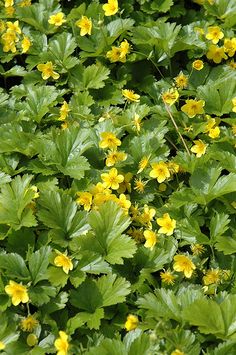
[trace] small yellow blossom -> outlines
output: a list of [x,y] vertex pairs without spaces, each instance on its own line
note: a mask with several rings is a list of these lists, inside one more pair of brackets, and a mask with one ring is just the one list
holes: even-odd
[[70,111],[68,103],[64,100],[64,101],[61,107],[60,108],[60,115],[58,119],[58,120],[63,121],[66,119]]
[[139,179],[135,179],[134,182],[134,190],[135,190],[139,193],[143,193],[145,188],[146,183],[147,185],[147,180],[145,183],[140,177]]
[[126,211],[129,211],[127,210],[131,207],[131,203],[129,199],[128,200],[125,194],[120,194],[119,196],[119,200],[118,198],[117,201],[118,205]]
[[170,162],[167,163],[167,164],[169,171],[171,174],[178,173],[180,168],[178,164],[172,161]]
[[105,13],[105,16],[111,16],[117,13],[118,11],[118,1],[116,0],[108,0],[108,3],[104,4],[102,7]]
[[26,342],[28,346],[33,347],[38,343],[38,339],[36,335],[34,334],[29,334],[26,339]]
[[151,165],[152,169],[149,174],[150,177],[155,178],[157,179],[158,183],[161,183],[170,177],[170,172],[166,163],[161,161],[162,162],[156,163],[152,163]]
[[223,59],[227,59],[228,58],[224,51],[224,47],[219,47],[215,45],[210,45],[209,49],[206,55],[208,59],[213,60],[214,63],[219,64]]
[[56,26],[57,27],[61,26],[62,24],[66,22],[66,20],[64,18],[64,13],[60,12],[59,12],[55,14],[50,16],[48,22],[48,23]]
[[158,225],[162,227],[158,230],[158,233],[160,233],[168,235],[172,235],[174,230],[176,227],[176,220],[170,218],[169,214],[167,213],[166,213],[161,217],[163,218],[157,218],[157,220],[156,220]]
[[218,138],[220,134],[220,129],[217,125],[216,127],[210,129],[208,133],[209,137],[213,139]]
[[224,41],[224,48],[225,54],[226,52],[229,57],[233,57],[236,51],[236,39],[235,37],[231,39],[227,38]]
[[205,101],[203,100],[199,100],[187,99],[185,105],[182,106],[181,109],[184,113],[188,115],[188,117],[192,118],[196,116],[198,114],[202,114],[204,113],[204,109],[203,108],[205,105]]
[[195,153],[197,158],[199,158],[206,153],[207,143],[206,145],[203,141],[199,140],[194,140],[195,145],[191,147],[191,152]]
[[233,105],[232,111],[236,113],[236,97],[235,97],[231,100]]
[[175,276],[169,271],[163,271],[165,272],[160,272],[160,275],[162,282],[168,285],[172,285],[174,284]]
[[137,316],[131,314],[127,316],[127,319],[125,323],[125,328],[128,332],[129,331],[136,329],[138,325],[139,321]]
[[122,89],[122,94],[125,98],[126,99],[128,100],[126,101],[135,102],[139,102],[140,100],[140,95],[139,95],[133,92],[135,91],[132,90],[124,89],[123,91]]
[[9,22],[6,23],[8,30],[12,31],[16,33],[21,34],[22,32],[19,26],[19,22],[18,20],[14,22],[15,23],[9,21]]
[[136,113],[135,114],[133,120],[133,125],[137,132],[140,132],[142,123],[141,124],[141,119],[139,115]]
[[139,165],[138,164],[139,169],[137,173],[139,174],[140,173],[147,167],[149,163],[150,155],[149,156],[145,156],[140,160]]
[[205,251],[205,247],[202,245],[197,243],[192,245],[191,246],[191,250],[194,256],[195,255],[200,255]]
[[24,53],[28,52],[29,49],[31,45],[31,41],[30,40],[27,36],[24,36],[22,42],[21,40],[22,53]]
[[175,255],[174,258],[174,262],[173,269],[178,272],[183,272],[186,278],[191,278],[193,272],[196,268],[196,267],[192,261],[191,260],[191,259],[184,255]]
[[106,57],[110,60],[111,63],[114,63],[119,61],[121,62],[125,62],[126,59],[124,57],[122,60],[121,55],[121,51],[120,47],[118,47],[112,46],[111,50],[110,50],[106,53]]
[[144,236],[146,241],[144,245],[146,248],[150,248],[150,250],[153,250],[154,247],[157,242],[157,236],[155,232],[151,230],[145,230],[144,232]]
[[236,64],[234,60],[232,59],[231,61],[226,64],[230,65],[228,66],[234,70],[236,70]]
[[162,94],[162,99],[164,103],[170,106],[171,106],[178,100],[179,96],[178,90],[173,88],[172,88],[168,90]]
[[127,154],[121,151],[116,151],[116,150],[114,151],[109,151],[109,152],[106,158],[106,166],[110,167],[115,165],[118,162],[125,161],[127,158]]
[[144,234],[143,236],[143,231],[139,229],[133,228],[134,229],[129,229],[127,233],[133,238],[134,238],[137,243],[141,243],[145,241]]
[[82,16],[81,19],[76,21],[75,25],[80,28],[80,35],[83,36],[88,35],[86,34],[91,35],[92,27],[92,20],[89,18],[85,16]]
[[141,223],[148,226],[150,229],[151,227],[151,222],[153,219],[156,213],[155,209],[154,208],[150,208],[146,205],[144,205],[144,210],[139,217],[139,219],[140,223]]
[[211,40],[213,44],[217,44],[221,38],[222,39],[224,36],[224,34],[218,26],[210,26],[209,28],[208,26],[208,31],[206,35],[206,39]]
[[76,199],[76,203],[83,206],[85,211],[89,211],[91,207],[92,203],[92,194],[89,192],[77,192],[78,198]]
[[118,193],[123,193],[127,190],[130,194],[131,190],[131,183],[130,183],[133,177],[133,174],[129,172],[124,175],[124,179],[122,183],[120,185],[118,191]]
[[206,272],[205,276],[203,276],[203,282],[205,286],[211,285],[212,284],[216,284],[220,283],[221,279],[220,280],[221,275],[221,271],[218,269],[211,269]]
[[121,145],[121,141],[117,138],[115,134],[111,132],[105,132],[101,133],[101,135],[102,140],[99,143],[99,147],[103,149],[109,148],[112,149],[116,149],[118,145],[119,146]]
[[202,60],[198,59],[196,60],[192,63],[193,70],[194,69],[199,71],[202,70],[204,66],[204,62]]
[[5,346],[4,342],[0,341],[0,351],[5,349],[6,345]]
[[233,125],[232,128],[233,135],[236,135],[236,125]]
[[7,30],[1,37],[3,44],[3,50],[4,52],[8,52],[11,51],[13,53],[17,52],[16,51],[16,44],[19,40],[17,36],[15,31],[9,30]]
[[27,303],[29,300],[29,296],[27,290],[27,288],[23,285],[17,283],[11,280],[7,286],[5,286],[5,291],[12,299],[12,304],[15,306],[19,305],[22,301],[22,303]]
[[10,7],[14,5],[14,0],[5,0],[5,7],[7,7],[5,8]]
[[57,73],[58,72],[53,71],[53,65],[51,61],[50,61],[45,64],[39,64],[37,65],[37,69],[42,72],[42,78],[45,80],[49,79],[51,77],[56,80],[61,76]]
[[188,84],[188,76],[184,75],[182,71],[181,71],[177,77],[175,77],[175,83],[178,88],[183,89],[187,88]]
[[54,345],[57,351],[57,355],[67,355],[68,353],[69,344],[68,341],[68,335],[63,331],[59,331],[59,338],[56,339],[54,343]]
[[5,29],[6,28],[5,23],[4,21],[0,20],[0,32],[2,33]]
[[160,184],[158,189],[160,190],[158,191],[165,192],[167,188],[167,185],[164,183],[162,183]]
[[5,10],[6,15],[9,16],[13,16],[13,15],[15,12],[15,8],[12,6],[8,7],[6,7]]
[[124,39],[120,44],[120,57],[121,59],[125,58],[128,53],[129,53],[130,49],[130,45],[126,39]]
[[32,332],[34,329],[38,324],[38,320],[37,320],[31,315],[29,315],[29,316],[23,319],[22,320],[20,324],[21,329],[26,332]]
[[118,190],[119,188],[119,184],[123,182],[124,180],[124,176],[120,174],[119,176],[118,172],[116,168],[112,168],[109,172],[110,173],[105,173],[101,174],[101,177],[103,181],[103,185],[108,188],[110,188],[114,190]]
[[63,271],[67,274],[69,273],[69,271],[73,270],[73,264],[71,260],[67,255],[60,253],[59,254],[59,255],[55,257],[54,262],[54,264],[58,267],[62,267]]
[[170,354],[173,355],[184,355],[186,354],[178,349],[176,349]]

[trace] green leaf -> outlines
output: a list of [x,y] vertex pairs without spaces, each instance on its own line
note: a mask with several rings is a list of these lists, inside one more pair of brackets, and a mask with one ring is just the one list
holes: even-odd
[[101,319],[104,318],[104,312],[103,308],[99,308],[101,309],[96,309],[94,313],[82,312],[78,313],[78,316],[81,320],[81,322],[86,323],[89,329],[99,329],[101,323]]
[[213,334],[218,338],[225,339],[229,338],[235,339],[236,333],[236,295],[227,295],[223,301],[220,304],[215,301],[211,299],[205,299],[197,300],[183,311],[183,315],[185,319],[192,325],[199,327],[199,331],[204,334]]
[[110,70],[100,64],[96,63],[98,64],[93,64],[85,68],[81,66],[76,66],[71,73],[71,83],[77,88],[75,89],[79,90],[98,89],[104,87],[105,85],[104,81],[108,79],[110,72]]
[[55,298],[57,292],[56,288],[55,288],[51,286],[34,286],[36,287],[31,287],[29,293],[31,302],[33,305],[40,306],[49,302],[51,298]]
[[66,284],[69,277],[70,276],[66,274],[61,267],[57,267],[51,266],[47,269],[47,274],[46,272],[45,276],[53,286],[57,287],[58,286],[64,287]]
[[82,310],[84,310],[90,313],[95,313],[96,309],[102,306],[102,296],[97,286],[96,281],[87,278],[76,290],[72,290],[70,294],[70,303],[74,306]]
[[35,192],[30,188],[30,181],[32,180],[32,176],[26,175],[21,176],[17,175],[11,182],[6,184],[1,188],[0,199],[0,224],[9,224],[13,229],[17,230],[24,226],[27,227],[35,226],[37,223],[35,217],[31,208],[29,208],[29,205],[32,201],[34,197]]
[[16,278],[23,281],[28,281],[30,278],[30,274],[26,266],[24,259],[19,255],[15,253],[12,253],[8,254],[0,254],[0,269],[5,270],[9,278]]
[[127,352],[124,345],[120,340],[112,339],[103,339],[100,343],[100,344],[95,347],[90,348],[85,354],[86,355],[127,355]]
[[134,24],[134,20],[130,19],[120,19],[122,18],[115,20],[108,23],[107,28],[108,32],[110,37],[114,37],[115,38],[119,37],[122,33],[127,31],[131,29]]
[[49,139],[42,140],[42,137],[36,144],[37,148],[40,153],[40,159],[44,165],[48,165],[56,170],[61,172],[64,174],[76,179],[80,179],[84,177],[84,172],[89,169],[89,164],[86,158],[82,154],[89,148],[93,145],[90,134],[89,130],[81,129],[76,126],[72,126],[65,130],[52,130],[51,135]]
[[136,244],[134,240],[127,236],[122,234],[123,231],[126,230],[130,223],[130,219],[125,215],[123,211],[115,202],[109,201],[101,206],[98,211],[92,211],[88,217],[88,221],[94,232],[95,236],[94,235],[95,242],[103,255],[105,254],[105,260],[112,264],[123,264],[123,258],[129,258],[133,256],[136,250]]
[[222,251],[225,255],[229,255],[234,254],[236,253],[236,232],[232,237],[228,236],[221,236],[217,237],[215,247],[218,251]]
[[229,227],[228,225],[230,222],[229,215],[222,213],[215,212],[215,213],[211,219],[210,224],[210,235],[211,239],[215,240],[216,239],[219,237],[220,237],[227,231]]
[[52,106],[56,101],[58,94],[57,89],[53,86],[49,86],[43,85],[45,86],[31,86],[31,87],[27,95],[26,101],[22,102],[20,106],[19,104],[19,109],[21,109],[24,116],[31,120],[36,122],[39,123],[45,115],[49,112],[50,106]]
[[47,279],[46,273],[49,262],[49,257],[51,252],[51,248],[47,246],[44,246],[38,250],[34,253],[32,253],[29,257],[29,270],[30,272],[33,285],[37,284],[38,282],[42,280]]
[[123,278],[117,276],[113,274],[111,274],[100,277],[97,282],[97,286],[102,296],[102,304],[104,307],[120,303],[124,301],[125,301],[126,297],[130,292],[130,283]]

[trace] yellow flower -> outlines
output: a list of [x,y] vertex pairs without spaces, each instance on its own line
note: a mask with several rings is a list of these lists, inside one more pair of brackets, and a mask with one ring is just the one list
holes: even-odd
[[127,40],[125,38],[125,40],[121,42],[120,47],[120,58],[123,59],[124,59],[129,52],[130,50],[130,46]]
[[175,77],[175,82],[177,87],[181,89],[183,89],[187,88],[188,84],[188,77],[185,75],[184,75],[182,71],[181,71],[177,77]]
[[1,341],[0,342],[0,351],[5,349],[6,345]]
[[199,100],[187,99],[185,105],[184,104],[181,108],[181,112],[182,111],[186,114],[191,118],[195,117],[198,114],[202,114],[204,113],[204,109],[203,108],[205,104],[205,101],[203,100]]
[[144,205],[144,210],[142,214],[140,215],[139,219],[140,223],[147,225],[150,229],[151,227],[151,222],[153,219],[156,213],[155,209],[154,208],[150,208],[146,205]]
[[210,129],[208,133],[209,137],[213,139],[218,138],[220,134],[220,129],[217,125],[216,127]]
[[168,165],[164,162],[160,161],[162,162],[156,163],[152,163],[151,165],[152,169],[149,174],[149,176],[153,178],[157,178],[158,183],[161,183],[170,177],[170,173],[168,167]]
[[124,179],[122,183],[121,183],[119,188],[118,193],[123,193],[127,190],[130,194],[131,190],[131,185],[130,181],[132,180],[133,176],[133,174],[129,172],[124,175]]
[[91,19],[85,16],[82,16],[80,20],[76,21],[75,25],[80,28],[80,35],[83,36],[88,35],[86,34],[91,35],[92,27],[92,23]]
[[139,165],[138,164],[139,169],[137,173],[139,174],[140,173],[147,167],[149,163],[150,155],[149,156],[145,156],[140,160]]
[[167,213],[166,213],[161,217],[163,218],[157,218],[157,220],[156,220],[158,225],[162,227],[158,230],[158,233],[160,233],[168,235],[172,235],[174,230],[176,227],[176,220],[170,218],[169,214]]
[[77,192],[78,197],[79,196],[76,200],[76,204],[77,203],[80,205],[84,206],[84,210],[87,211],[89,211],[91,207],[92,203],[92,194],[88,192]]
[[105,132],[101,133],[102,140],[99,143],[99,147],[103,149],[109,148],[112,149],[116,149],[118,145],[119,146],[121,145],[121,141],[117,138],[115,134],[111,132]]
[[186,354],[178,349],[176,349],[170,354],[173,355],[184,355]]
[[172,88],[168,90],[162,94],[162,99],[164,102],[166,104],[170,106],[174,104],[178,99],[179,98],[179,94],[177,89]]
[[198,59],[196,60],[192,63],[193,70],[194,69],[199,71],[202,70],[204,66],[204,62],[202,60]]
[[22,42],[21,40],[22,53],[26,53],[29,49],[31,45],[31,43],[30,39],[26,36],[24,36]]
[[45,64],[39,64],[37,65],[37,69],[42,72],[42,77],[45,81],[46,80],[51,77],[56,80],[61,76],[57,73],[58,72],[53,71],[53,65],[51,61],[50,61]]
[[124,176],[122,175],[118,175],[118,172],[116,168],[112,168],[109,172],[110,173],[105,173],[101,174],[101,177],[103,181],[103,185],[108,188],[110,188],[114,190],[118,190],[119,188],[119,184],[123,182],[124,180]]
[[118,205],[126,211],[128,211],[129,207],[130,209],[131,204],[130,200],[127,199],[125,194],[120,194],[119,196],[119,200],[118,198],[117,201]]
[[233,125],[232,128],[233,135],[236,135],[236,125]]
[[3,32],[5,29],[5,22],[1,20],[0,21],[0,32]]
[[55,257],[54,262],[54,264],[58,267],[62,267],[63,271],[67,274],[68,274],[70,270],[73,270],[73,264],[71,260],[67,255],[60,253],[59,255]]
[[235,97],[231,100],[233,105],[232,111],[236,113],[236,97]]
[[129,331],[136,329],[138,325],[139,321],[137,316],[131,314],[127,316],[127,319],[125,323],[125,328],[128,332]]
[[195,145],[191,147],[191,152],[195,153],[197,158],[199,158],[203,155],[205,154],[207,146],[205,143],[200,140],[194,140]]
[[29,315],[29,316],[23,319],[20,324],[22,330],[26,332],[32,332],[37,325],[38,325],[38,321],[31,315]]
[[209,28],[208,26],[208,31],[206,35],[206,37],[207,39],[212,41],[213,44],[217,44],[221,38],[222,39],[224,36],[224,34],[218,26],[210,26]]
[[172,285],[174,284],[175,276],[169,271],[163,271],[165,272],[160,272],[160,275],[162,282],[168,285]]
[[103,5],[102,7],[105,13],[105,16],[110,16],[116,14],[118,11],[118,1],[116,0],[108,0],[108,3]]
[[106,57],[110,60],[111,63],[118,62],[118,61],[125,62],[125,60],[122,60],[121,56],[120,58],[121,53],[121,49],[118,47],[112,46],[112,49],[106,53]]
[[229,57],[233,57],[235,53],[236,49],[236,39],[235,37],[231,39],[226,38],[224,41],[224,48],[225,54],[226,52]]
[[174,256],[174,262],[173,269],[178,272],[183,272],[186,278],[191,278],[193,272],[196,268],[196,266],[194,264],[187,256],[183,255],[178,255]]
[[125,98],[126,99],[131,102],[139,102],[140,100],[140,95],[136,94],[135,94],[133,90],[124,89],[123,91],[122,89],[122,94]]
[[6,15],[9,16],[13,16],[13,15],[15,12],[15,8],[12,6],[8,7],[6,7],[5,10]]
[[109,154],[107,155],[106,162],[106,166],[110,167],[114,165],[118,162],[123,161],[127,159],[127,154],[121,151],[109,151]]
[[208,59],[214,60],[213,61],[214,63],[219,64],[223,59],[227,59],[228,58],[224,51],[224,47],[219,47],[215,45],[210,45],[209,49],[206,55]]
[[12,51],[10,52],[15,53],[16,51],[16,45],[15,47],[16,41],[17,43],[19,39],[17,37],[16,32],[8,29],[1,37],[3,42],[3,51],[6,52]]
[[54,343],[54,345],[57,351],[57,355],[67,355],[69,346],[68,339],[68,335],[63,331],[59,331],[59,338],[56,339]]
[[133,125],[137,132],[140,132],[142,123],[141,124],[141,119],[139,115],[136,113],[135,114],[133,120]]
[[22,303],[27,303],[29,300],[29,296],[26,287],[11,280],[10,280],[9,284],[5,286],[5,291],[12,299],[12,304],[15,306],[19,305],[22,301]]
[[168,162],[167,165],[169,170],[171,174],[178,173],[180,168],[180,166],[176,163],[172,161],[170,162]]
[[221,281],[220,279],[221,273],[219,269],[211,269],[206,272],[205,276],[203,276],[203,282],[205,286],[211,285],[212,284],[216,284],[220,282]]
[[9,22],[6,23],[8,30],[10,30],[16,33],[21,34],[21,30],[19,26],[19,21],[15,21],[14,23],[9,21]]
[[134,229],[129,229],[127,233],[133,238],[134,238],[136,242],[141,243],[145,241],[144,234],[143,236],[143,231],[139,229],[133,228]]
[[195,255],[200,255],[205,251],[205,247],[203,245],[199,244],[196,243],[196,244],[191,245],[191,250],[194,256]]
[[65,101],[64,101],[60,109],[60,115],[58,119],[59,120],[64,121],[67,117],[70,111],[68,103]]
[[33,347],[38,343],[38,339],[36,335],[34,334],[29,334],[26,339],[27,345],[31,347]]
[[135,187],[134,185],[134,190],[135,190],[140,193],[143,193],[145,188],[145,186],[147,183],[148,182],[144,182],[140,177],[139,179],[135,179],[134,183]]
[[144,245],[144,247],[149,248],[151,249],[149,250],[153,250],[154,247],[157,242],[157,236],[155,232],[151,230],[145,230],[144,232],[144,236],[146,241]]
[[64,13],[60,12],[59,12],[55,14],[50,16],[48,22],[48,23],[56,26],[57,27],[61,26],[62,24],[66,22],[66,20],[64,18]]
[[5,7],[7,7],[5,8],[10,7],[14,5],[14,0],[5,0]]

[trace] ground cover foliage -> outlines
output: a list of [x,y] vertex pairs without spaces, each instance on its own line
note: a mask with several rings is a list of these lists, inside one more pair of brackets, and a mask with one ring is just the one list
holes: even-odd
[[234,60],[236,41],[234,30],[236,23],[236,4],[234,0],[128,0],[110,1],[6,0],[0,2],[0,81],[0,331],[0,353],[5,354],[31,354],[142,355],[146,354],[181,355],[228,355],[236,353],[236,295],[235,272],[236,232],[235,227],[236,189],[235,126],[236,108],[236,64]]

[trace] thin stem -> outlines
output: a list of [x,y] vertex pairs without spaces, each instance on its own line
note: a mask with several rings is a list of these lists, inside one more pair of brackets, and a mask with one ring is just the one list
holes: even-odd
[[188,155],[190,155],[190,152],[183,137],[180,132],[178,127],[172,114],[170,110],[169,111],[169,107],[165,102],[165,107],[169,115],[176,130],[185,148],[185,151],[186,149]]
[[156,64],[152,59],[152,58],[148,56],[144,53],[137,51],[132,50],[133,53],[141,54],[142,55],[146,58],[147,58],[148,61],[149,59],[159,73],[162,78],[164,79],[164,76]]

